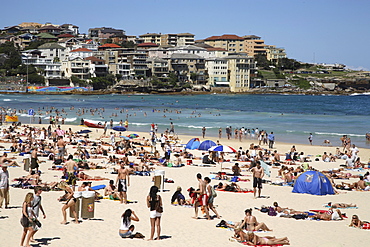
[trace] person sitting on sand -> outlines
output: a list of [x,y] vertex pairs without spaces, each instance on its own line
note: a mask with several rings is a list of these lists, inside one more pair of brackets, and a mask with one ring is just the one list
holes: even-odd
[[232,171],[234,176],[241,176],[241,170],[238,163],[235,163],[234,167],[233,165],[232,167]]
[[139,221],[139,219],[135,213],[135,212],[130,209],[126,209],[124,213],[122,214],[121,219],[121,225],[119,229],[119,236],[122,238],[129,238],[133,236],[133,232],[135,228],[134,225],[131,225],[131,220],[135,221]]
[[252,232],[245,232],[241,229],[239,228],[234,230],[235,233],[234,238],[235,238],[239,241],[244,242],[248,245],[255,245],[253,246],[260,245],[290,245],[289,241],[287,237],[282,238],[278,238],[269,236],[260,237],[256,235]]
[[109,183],[109,185],[105,187],[104,192],[104,196],[109,196],[109,199],[114,200],[120,200],[120,199],[119,195],[118,190],[114,184],[114,180],[110,180]]
[[361,221],[357,215],[353,215],[351,221],[350,225],[348,226],[351,227],[359,228],[361,229],[364,223],[364,222]]
[[261,222],[259,223],[256,218],[256,217],[252,215],[252,210],[251,208],[245,210],[245,215],[244,219],[241,223],[241,224],[236,227],[240,228],[245,229],[248,231],[260,231],[258,230],[267,231],[272,231],[272,229],[269,229],[266,225],[265,223]]
[[175,204],[176,201],[178,205],[184,205],[185,203],[185,198],[183,194],[181,192],[182,190],[180,186],[178,186],[176,191],[174,193],[171,198],[171,204]]

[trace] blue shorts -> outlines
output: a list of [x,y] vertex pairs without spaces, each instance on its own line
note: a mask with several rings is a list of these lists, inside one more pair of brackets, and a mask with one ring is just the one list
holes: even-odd
[[129,232],[123,233],[119,232],[119,234],[121,237],[122,238],[127,238],[131,237],[132,233],[132,231],[127,231]]

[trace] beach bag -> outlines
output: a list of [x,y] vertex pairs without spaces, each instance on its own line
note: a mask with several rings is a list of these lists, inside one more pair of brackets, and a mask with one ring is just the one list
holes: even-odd
[[214,188],[212,186],[211,189],[211,193],[212,197],[215,197],[213,198],[217,197],[217,194]]
[[132,238],[145,238],[145,236],[139,232],[135,233],[133,236],[132,234]]
[[24,215],[22,215],[22,218],[20,220],[21,225],[24,227],[28,227],[29,225],[29,219]]
[[163,208],[164,207],[160,206],[160,201],[158,201],[155,206],[155,210],[159,213],[163,213]]
[[38,228],[41,228],[42,225],[40,221],[36,219],[34,219],[33,222]]
[[362,227],[362,229],[366,229],[369,230],[370,228],[370,223],[364,223]]
[[271,216],[276,216],[277,214],[274,208],[273,207],[269,207],[268,215]]

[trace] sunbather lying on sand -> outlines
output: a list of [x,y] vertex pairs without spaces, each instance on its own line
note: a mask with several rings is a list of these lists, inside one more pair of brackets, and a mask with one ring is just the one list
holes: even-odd
[[251,245],[278,245],[276,244],[285,245],[290,245],[289,241],[287,237],[282,238],[278,238],[269,236],[260,237],[255,234],[252,232],[245,232],[241,229],[239,228],[234,230],[235,233],[234,238],[242,242],[246,242],[246,244]]

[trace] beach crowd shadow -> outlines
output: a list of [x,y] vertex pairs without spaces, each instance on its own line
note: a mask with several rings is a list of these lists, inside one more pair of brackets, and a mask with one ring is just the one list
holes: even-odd
[[50,241],[54,240],[58,240],[62,238],[59,237],[55,237],[51,238],[47,238],[35,239],[38,243],[34,244],[31,244],[31,246],[38,247],[45,245],[49,245],[50,243]]

